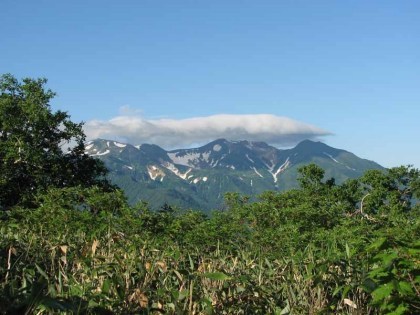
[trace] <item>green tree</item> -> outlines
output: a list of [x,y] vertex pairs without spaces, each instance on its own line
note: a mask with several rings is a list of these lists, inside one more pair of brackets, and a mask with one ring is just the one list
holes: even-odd
[[298,179],[299,185],[300,183],[301,188],[306,189],[315,190],[319,189],[322,185],[322,180],[324,177],[325,171],[320,167],[313,163],[300,167],[298,170],[299,175]]
[[376,214],[387,215],[395,215],[401,213],[407,213],[412,211],[412,203],[416,201],[420,196],[420,171],[410,166],[402,166],[391,168],[386,172],[382,172],[377,170],[370,170],[365,173],[361,179],[362,182],[365,186],[366,197],[365,207],[366,211]]
[[[88,187],[96,185],[110,189],[111,186],[104,177],[106,169],[101,162],[84,154],[85,149],[84,145],[85,137],[81,123],[73,123],[68,114],[62,111],[52,112],[49,104],[55,93],[44,87],[48,80],[25,78],[20,82],[10,74],[0,76],[0,209],[7,209],[18,204],[29,206],[34,206],[34,196],[41,191],[45,191],[47,187],[68,187],[79,186]],[[67,150],[62,149],[67,146]]]

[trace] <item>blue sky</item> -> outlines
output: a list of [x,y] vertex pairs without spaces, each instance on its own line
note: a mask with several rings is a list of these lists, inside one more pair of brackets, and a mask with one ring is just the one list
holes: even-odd
[[420,167],[420,148],[417,139],[420,134],[420,1],[399,1],[215,1],[44,1],[3,0],[0,5],[2,32],[0,55],[0,73],[11,73],[18,77],[47,77],[50,88],[59,94],[52,104],[53,108],[68,111],[74,121],[97,122],[104,128],[117,118],[136,116],[141,124],[148,127],[150,122],[168,122],[177,128],[199,117],[213,116],[205,120],[209,129],[219,114],[248,115],[266,114],[287,117],[332,133],[326,136],[317,132],[317,137],[331,146],[342,148],[386,166],[410,164]]

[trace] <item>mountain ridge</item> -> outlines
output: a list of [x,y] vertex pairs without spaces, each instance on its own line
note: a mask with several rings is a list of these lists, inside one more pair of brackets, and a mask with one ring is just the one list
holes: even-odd
[[306,140],[289,149],[278,149],[264,142],[243,140],[239,141],[231,141],[221,138],[195,148],[166,150],[154,144],[133,145],[112,140],[100,139],[93,140],[86,143],[86,154],[101,159],[110,171],[108,175],[111,181],[121,187],[126,193],[130,202],[146,201],[153,207],[157,208],[166,203],[186,208],[198,208],[208,210],[221,207],[223,203],[223,195],[227,192],[237,192],[247,195],[255,196],[267,190],[279,191],[297,187],[297,169],[304,164],[314,163],[324,168],[326,178],[334,177],[338,183],[350,178],[360,177],[367,169],[385,169],[375,162],[360,158],[350,152],[328,146],[324,143]]

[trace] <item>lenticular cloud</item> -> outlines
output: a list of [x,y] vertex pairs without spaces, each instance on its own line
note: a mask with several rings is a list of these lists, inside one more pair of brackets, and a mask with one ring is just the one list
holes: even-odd
[[285,117],[266,114],[248,115],[232,115],[223,114],[211,116],[182,119],[169,119],[149,120],[136,116],[119,116],[107,121],[100,121],[96,120],[90,121],[85,125],[85,131],[89,139],[102,138],[123,141],[133,144],[151,143],[167,148],[185,147],[202,144],[220,138],[231,140],[263,141],[276,146],[291,146],[304,139],[316,139],[330,134],[329,132],[314,126]]

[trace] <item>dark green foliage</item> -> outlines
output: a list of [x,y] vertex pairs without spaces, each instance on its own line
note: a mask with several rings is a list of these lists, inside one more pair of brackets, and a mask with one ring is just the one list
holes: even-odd
[[419,309],[420,305],[418,290],[420,286],[418,258],[420,250],[420,242],[418,240],[395,240],[395,238],[390,236],[384,236],[376,239],[368,248],[368,252],[372,255],[370,261],[372,268],[368,275],[366,282],[370,285],[365,285],[365,289],[372,295],[372,304],[379,307],[382,312],[394,314],[404,314],[411,310]]
[[[34,196],[40,191],[44,191],[48,187],[69,187],[81,185],[85,187],[96,185],[111,188],[103,176],[107,173],[102,163],[84,154],[84,143],[85,137],[82,129],[82,125],[71,122],[67,113],[60,111],[52,113],[49,103],[55,95],[52,91],[45,89],[46,79],[31,79],[27,78],[20,82],[11,75],[3,75],[0,79],[0,209],[7,209],[17,204],[29,206],[34,206]],[[67,151],[63,151],[63,146],[72,145]]]
[[[394,168],[385,173],[368,172],[362,180],[351,180],[341,185],[323,179],[321,170],[313,165],[300,170],[303,187],[282,193],[266,192],[255,202],[234,192],[226,196],[226,209],[207,216],[200,212],[182,210],[167,204],[158,211],[151,211],[145,202],[130,208],[120,191],[104,193],[99,187],[52,188],[36,196],[35,203],[40,205],[30,211],[23,207],[14,207],[0,223],[0,314],[29,313],[105,314],[111,313],[168,314],[384,314],[415,314],[419,308],[419,232],[418,207],[413,199],[406,198],[418,183],[418,171],[410,167]],[[372,195],[375,200],[367,202]]]
[[311,190],[315,192],[316,190],[322,186],[322,180],[324,177],[324,170],[318,166],[314,164],[310,164],[300,168],[298,171],[299,174],[298,181],[303,189]]

